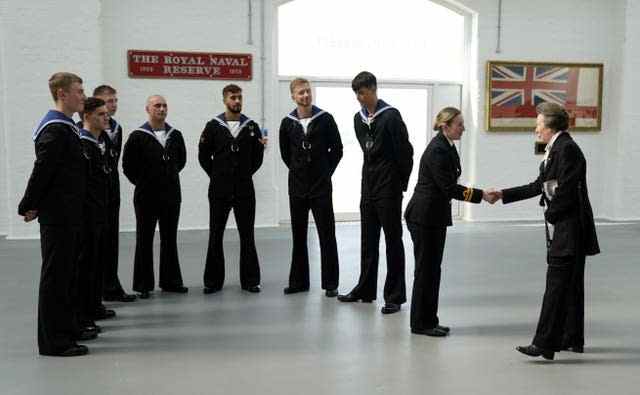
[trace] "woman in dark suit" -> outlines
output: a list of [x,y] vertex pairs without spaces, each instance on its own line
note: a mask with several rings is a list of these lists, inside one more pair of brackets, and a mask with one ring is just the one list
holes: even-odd
[[449,333],[449,328],[440,325],[437,314],[442,260],[447,228],[452,225],[451,210],[451,199],[479,203],[484,198],[488,201],[493,197],[481,190],[459,185],[457,181],[461,174],[460,159],[453,141],[460,139],[465,129],[462,114],[457,108],[447,107],[438,112],[433,129],[439,132],[427,146],[421,158],[417,185],[405,212],[405,218],[413,241],[415,260],[414,283],[411,304],[411,333],[440,337],[445,336]]
[[592,210],[589,200],[586,182],[586,162],[583,153],[567,131],[570,118],[562,106],[552,103],[542,103],[537,108],[536,134],[539,140],[546,144],[546,154],[541,164],[538,178],[532,183],[496,192],[495,196],[507,204],[541,195],[540,204],[546,208],[544,216],[547,227],[547,271],[546,288],[536,333],[531,345],[517,347],[518,351],[530,356],[542,356],[547,359],[553,359],[555,352],[565,349],[582,353],[584,341],[584,274],[585,256],[598,254],[599,250]]

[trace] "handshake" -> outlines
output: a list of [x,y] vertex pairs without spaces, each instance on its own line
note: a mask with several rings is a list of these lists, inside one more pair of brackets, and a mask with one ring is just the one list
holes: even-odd
[[496,190],[492,188],[485,190],[483,190],[483,194],[482,199],[491,204],[493,204],[498,201],[502,199],[502,191],[500,190]]

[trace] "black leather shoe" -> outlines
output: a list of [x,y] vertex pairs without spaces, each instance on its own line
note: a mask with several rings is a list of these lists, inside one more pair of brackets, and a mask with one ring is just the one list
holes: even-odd
[[67,349],[57,353],[47,354],[42,354],[44,355],[48,355],[66,357],[80,356],[88,354],[88,349],[86,346],[82,345],[77,345],[77,344],[67,348]]
[[338,292],[337,289],[333,289],[329,290],[325,290],[325,296],[328,297],[333,298],[331,297],[336,297],[338,296]]
[[357,295],[356,296],[353,292],[345,295],[338,295],[337,298],[340,302],[351,303],[360,301],[364,303],[372,303],[372,299],[362,298]]
[[92,331],[97,333],[101,333],[102,331],[102,327],[94,324],[94,325],[83,326],[82,331]]
[[162,288],[163,293],[164,292],[181,293],[188,293],[188,288],[183,286],[177,286],[175,287],[168,287]]
[[115,317],[116,315],[115,311],[110,309],[98,309],[95,313],[94,317],[92,317],[96,320],[98,320],[109,319]]
[[148,291],[143,291],[138,293],[138,297],[141,299],[149,299],[150,297],[150,292]]
[[104,301],[114,302],[132,302],[136,300],[137,299],[136,295],[132,294],[128,294],[123,292],[124,293],[112,295],[104,295],[103,298]]
[[219,292],[222,288],[223,287],[206,287],[206,285],[203,289],[203,293],[206,294],[211,294]]
[[445,326],[437,325],[436,328],[448,334],[450,333],[450,328]]
[[546,350],[532,344],[527,346],[516,346],[516,350],[524,354],[532,357],[536,357],[541,356],[545,359],[550,360],[554,360],[554,351]]
[[382,307],[381,312],[383,314],[392,314],[400,311],[401,308],[401,304],[387,303]]
[[285,295],[299,293],[303,292],[307,292],[309,291],[309,287],[292,287],[291,286],[284,288],[284,290],[283,291]]
[[412,328],[410,333],[429,336],[434,337],[443,337],[447,336],[447,332],[444,331],[437,327],[433,328],[425,329]]
[[562,349],[564,351],[570,351],[576,353],[584,353],[584,347],[582,346],[571,346],[565,345],[567,346],[563,346]]
[[97,339],[98,335],[97,331],[86,330],[82,330],[76,337],[76,340],[84,340],[82,341]]
[[261,288],[260,285],[253,285],[255,286],[243,287],[242,288],[242,289],[251,293],[259,293],[261,292]]

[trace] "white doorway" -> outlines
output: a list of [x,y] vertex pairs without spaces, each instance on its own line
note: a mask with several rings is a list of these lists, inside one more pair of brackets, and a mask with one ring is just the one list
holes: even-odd
[[[333,176],[333,203],[337,221],[358,221],[360,217],[359,212],[362,160],[362,153],[353,129],[353,116],[360,109],[350,85],[350,81],[342,80],[333,80],[311,79],[315,104],[333,115],[339,128],[344,150],[343,158]],[[377,96],[399,110],[407,127],[410,141],[414,149],[414,163],[409,185],[403,203],[403,210],[408,202],[417,181],[420,159],[427,144],[435,134],[432,128],[432,121],[438,110],[446,106],[460,106],[462,88],[458,83],[443,84],[416,82],[380,82]],[[281,162],[278,167],[279,205],[279,219],[282,224],[290,221],[288,202],[287,175],[288,170]],[[290,97],[289,88],[290,79],[281,79],[279,85],[279,113],[283,118],[295,107]],[[454,204],[452,209],[455,217],[460,216],[460,204]]]

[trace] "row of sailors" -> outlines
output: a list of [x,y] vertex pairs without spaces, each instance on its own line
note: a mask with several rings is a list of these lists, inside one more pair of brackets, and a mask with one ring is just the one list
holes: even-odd
[[[94,320],[116,315],[102,304],[103,300],[133,301],[136,296],[125,293],[117,277],[119,194],[118,162],[122,145],[122,127],[112,118],[117,108],[116,90],[105,85],[96,89],[93,97],[85,99],[81,78],[69,73],[55,73],[48,82],[57,108],[48,113],[34,133],[37,159],[18,212],[27,220],[40,219],[43,262],[39,301],[38,340],[41,355],[86,355],[88,349],[75,341],[94,338],[100,330]],[[402,240],[402,194],[406,191],[413,164],[413,151],[406,127],[398,110],[378,98],[376,76],[364,71],[353,79],[352,87],[363,109],[354,116],[354,129],[364,157],[361,180],[361,269],[358,282],[348,294],[338,295],[339,272],[331,178],[342,157],[343,148],[338,128],[331,114],[313,105],[310,81],[298,77],[290,85],[291,96],[297,107],[282,120],[279,133],[280,154],[290,173],[288,182],[293,245],[289,280],[284,294],[304,293],[310,289],[307,238],[309,210],[314,216],[320,243],[321,263],[321,286],[327,297],[337,297],[342,302],[371,302],[376,299],[380,232],[384,231],[387,267],[382,314],[394,314],[406,301],[404,246]],[[213,294],[223,289],[225,274],[223,235],[230,212],[233,208],[240,237],[240,286],[251,294],[260,292],[260,267],[254,236],[256,200],[252,177],[262,164],[266,141],[258,124],[242,114],[242,89],[233,83],[222,90],[225,111],[207,123],[199,140],[198,162],[209,177],[210,233],[204,275],[204,294]],[[131,132],[122,150],[122,171],[135,188],[136,242],[134,262],[133,288],[141,299],[149,298],[155,287],[153,264],[153,241],[156,225],[160,228],[159,287],[166,292],[188,293],[181,276],[176,237],[182,197],[179,174],[187,162],[183,134],[166,122],[168,110],[166,99],[156,94],[147,99],[148,122]],[[450,199],[479,203],[484,199],[492,204],[506,193],[466,187],[456,184],[461,173],[460,160],[453,141],[460,138],[465,127],[459,109],[445,108],[438,116],[433,129],[439,132],[426,149],[421,161],[419,181],[405,214],[414,244],[416,267],[411,313],[412,333],[441,337],[449,334],[449,328],[440,325],[437,315],[440,269],[447,228],[451,223]],[[76,111],[81,114],[80,129],[70,119]]]

